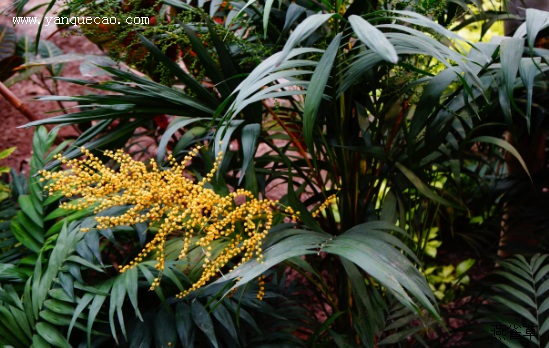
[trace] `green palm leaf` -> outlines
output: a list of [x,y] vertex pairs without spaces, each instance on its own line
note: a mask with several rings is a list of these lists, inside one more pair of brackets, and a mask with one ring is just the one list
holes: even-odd
[[[264,247],[264,257],[261,263],[254,260],[246,263],[227,275],[224,280],[219,280],[216,284],[232,279],[240,278],[233,288],[243,285],[262,274],[270,268],[285,260],[302,255],[312,255],[321,251],[340,256],[344,260],[350,261],[374,278],[396,297],[400,302],[414,312],[421,314],[418,304],[414,301],[419,302],[430,314],[439,319],[435,305],[436,301],[426,281],[411,261],[394,246],[404,247],[397,238],[388,234],[387,230],[398,230],[393,224],[380,222],[362,224],[357,226],[339,236],[335,237],[324,233],[302,230],[284,230],[273,233],[266,239]],[[411,254],[406,247],[405,252]]]
[[549,287],[549,265],[547,261],[548,255],[536,254],[529,260],[520,255],[499,262],[501,269],[494,273],[497,277],[490,287],[492,291],[489,294],[488,298],[495,303],[495,307],[491,307],[490,311],[487,315],[488,320],[499,322],[505,321],[519,323],[527,323],[534,328],[532,337],[524,336],[535,346],[544,347],[549,341],[547,334],[549,327],[549,300],[546,291]]

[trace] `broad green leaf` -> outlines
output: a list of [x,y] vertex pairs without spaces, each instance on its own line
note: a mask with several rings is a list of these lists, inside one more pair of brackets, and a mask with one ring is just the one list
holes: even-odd
[[261,124],[246,124],[242,129],[242,133],[241,137],[243,156],[243,160],[240,179],[238,183],[240,184],[245,174],[248,167],[253,160],[256,149],[256,145],[261,129]]
[[[36,49],[34,40],[30,36],[26,35],[22,35],[17,41],[16,54],[21,56],[23,59],[23,63],[26,63],[35,58],[36,54]],[[41,69],[41,67],[37,67],[39,72]],[[21,68],[24,64],[20,66]]]
[[74,311],[71,321],[68,327],[68,330],[67,337],[70,337],[73,328],[84,309],[88,308],[89,303],[94,299],[94,294],[88,293],[87,293],[82,296],[82,298],[77,301],[77,306]]
[[390,223],[394,223],[396,213],[397,209],[397,198],[393,192],[390,189],[385,196],[384,201],[383,199],[382,207],[380,215],[380,220],[385,221]]
[[[23,244],[23,245],[31,250],[36,253],[39,253],[43,245],[43,243],[38,242],[33,236],[29,235],[27,231],[14,219],[11,223],[11,230],[16,239]],[[35,234],[34,237],[38,237]]]
[[235,342],[239,342],[239,338],[234,322],[234,318],[222,303],[217,305],[213,311],[214,316],[220,324],[224,327]]
[[303,7],[299,5],[294,2],[292,2],[289,6],[286,12],[285,22],[283,27],[283,31],[286,32],[290,29],[290,26],[294,24],[300,16],[306,12],[306,8]]
[[0,306],[0,320],[5,327],[9,329],[9,333],[13,338],[18,340],[25,341],[25,334],[22,330],[12,313],[8,310],[7,306]]
[[212,0],[210,6],[209,14],[211,18],[215,17],[216,13],[219,9],[220,5],[223,3],[223,0]]
[[79,256],[75,255],[71,255],[65,259],[68,261],[76,263],[86,268],[92,269],[96,271],[101,273],[105,273],[105,271],[99,267],[92,263],[86,260]]
[[[43,227],[43,223],[42,218],[37,211],[37,210],[32,201],[31,196],[27,195],[20,195],[18,200],[19,204],[20,205],[22,210],[25,214],[27,216],[39,227]],[[30,233],[35,232],[33,231],[29,231]]]
[[118,342],[116,328],[116,324],[114,320],[114,314],[116,310],[119,325],[123,335],[127,339],[126,329],[123,315],[122,310],[122,306],[124,305],[126,294],[125,284],[123,278],[123,274],[115,278],[112,288],[110,296],[109,313],[109,323],[112,335],[115,339],[118,345]]
[[69,324],[70,322],[70,317],[57,313],[48,309],[44,309],[42,310],[41,310],[39,315],[41,319],[42,319],[51,324],[56,326],[63,327]]
[[[227,124],[222,126],[217,130],[215,135],[214,152],[215,156],[217,156],[221,153],[223,159],[220,167],[223,168],[225,163],[227,163],[228,156],[226,156],[227,150],[229,147],[232,134],[236,131],[236,129],[242,125],[243,120],[232,120]],[[222,170],[220,170],[216,173],[218,176],[222,174]]]
[[[225,20],[225,26],[226,28],[230,28],[234,23],[236,19],[240,18],[243,13],[252,5],[258,1],[256,0],[248,0],[245,4],[241,3],[233,3],[239,5],[234,7],[236,8],[231,9]],[[238,9],[238,11],[235,10]]]
[[55,299],[49,299],[44,302],[44,307],[53,312],[64,315],[69,315],[71,316],[71,318],[74,313],[75,307],[71,304],[68,303],[64,301],[60,301]]
[[420,26],[424,28],[432,30],[440,34],[444,37],[454,39],[458,43],[458,47],[462,48],[462,51],[465,51],[459,43],[465,41],[463,37],[453,31],[446,28],[435,21],[424,16],[416,12],[407,10],[393,10],[389,13],[394,13],[399,15],[403,17],[392,17],[393,19],[402,20],[402,21]]
[[[212,41],[218,57],[218,61],[225,79],[222,83],[227,83],[230,91],[234,90],[240,80],[241,79],[234,79],[239,75],[238,63],[234,60],[233,55],[226,46],[226,41],[219,37],[216,26],[211,19],[204,18]],[[222,103],[217,107],[222,110],[226,104]],[[229,101],[228,96],[223,96],[227,102]]]
[[545,254],[541,255],[542,254],[537,254],[533,256],[530,262],[531,267],[532,271],[536,273],[539,271],[539,267],[543,264],[549,255],[549,254]]
[[133,307],[137,317],[143,322],[143,319],[139,310],[138,301],[138,271],[135,267],[125,271],[123,274],[125,282],[126,291],[129,299]]
[[[416,299],[436,318],[440,318],[434,305],[435,301],[432,293],[425,279],[421,274],[406,257],[390,244],[373,238],[364,238],[361,240],[353,236],[348,236],[344,233],[336,238],[327,241],[321,250],[338,255],[354,263],[372,276],[384,286],[391,291],[394,296],[403,304],[415,312],[420,313],[419,307],[413,301],[408,294],[412,295]],[[367,228],[366,223],[363,228]]]
[[64,272],[59,272],[58,276],[58,280],[65,294],[73,301],[75,300],[74,291],[74,281],[73,277],[68,274]]
[[538,36],[538,33],[549,26],[549,12],[539,10],[535,8],[526,8],[526,30],[528,45],[531,51],[534,47],[535,41]]
[[458,264],[456,267],[456,276],[459,277],[463,275],[475,264],[476,260],[474,259],[466,259]]
[[501,85],[499,89],[499,97],[500,103],[505,120],[507,124],[511,125],[513,124],[512,119],[511,108],[515,83],[515,79],[520,65],[524,48],[524,40],[516,38],[505,38],[500,45],[500,50],[501,68],[500,73]]
[[266,0],[264,5],[263,8],[263,24],[264,34],[264,38],[267,38],[267,30],[269,23],[269,17],[272,7],[274,0]]
[[[545,298],[542,303],[541,303],[537,309],[537,312],[541,315],[543,315],[549,308],[549,298]],[[517,294],[517,292],[509,292],[513,295],[518,297]],[[536,309],[536,306],[534,305],[530,306],[535,309]]]
[[153,325],[148,325],[143,322],[138,321],[132,331],[129,335],[130,339],[129,346],[132,347],[152,347],[153,345],[152,341],[153,337]]
[[6,158],[16,150],[16,147],[13,147],[6,149],[0,152],[0,159],[4,159]]
[[0,300],[1,302],[5,302],[5,304],[16,308],[22,310],[24,310],[21,300],[19,296],[11,284],[5,284],[3,289],[0,289]]
[[191,305],[191,310],[192,318],[197,327],[204,333],[211,343],[214,348],[217,348],[218,346],[217,338],[214,330],[214,326],[211,318],[208,312],[201,303],[197,301],[193,301]]
[[[19,309],[12,306],[9,310],[18,326],[19,327],[17,330],[12,329],[13,333],[14,332],[19,332],[19,328],[25,334],[20,336],[20,339],[27,341],[28,339],[32,337],[33,331],[30,325],[27,317],[25,311]],[[20,334],[18,333],[18,337]]]
[[169,313],[163,306],[157,313],[155,319],[155,339],[157,347],[168,347],[176,345],[177,336],[175,319],[174,314],[170,311]]
[[[96,318],[104,303],[107,297],[106,295],[96,294],[93,298],[89,307],[89,311],[87,325],[86,329],[87,333],[87,343],[89,347],[91,344],[91,335],[93,326],[96,322]],[[103,292],[108,292],[111,288],[113,284],[113,279],[109,279],[100,285],[98,289]]]
[[373,347],[376,334],[381,330],[382,324],[385,320],[385,312],[387,309],[384,302],[375,303],[376,298],[375,293],[378,290],[367,287],[363,276],[354,263],[344,258],[340,259],[348,276],[356,303],[358,311],[357,313],[360,318],[365,321],[365,328],[367,336],[365,338],[368,343]]
[[308,88],[305,100],[303,115],[303,135],[309,151],[313,151],[313,132],[317,117],[318,112],[331,71],[336,56],[338,51],[342,35],[340,32],[332,41],[322,56],[312,75],[309,88]]
[[194,340],[195,333],[194,332],[191,311],[190,307],[185,303],[179,302],[176,307],[175,322],[179,338],[181,343],[183,347],[187,347],[191,348],[194,347],[195,338]]
[[[51,0],[50,3],[46,2],[47,5],[44,11],[38,27],[38,29],[35,36],[35,48],[36,52],[38,50],[38,46],[41,41],[41,34],[44,23],[46,23],[46,17],[49,11],[52,10],[53,6],[56,4],[56,0]],[[23,1],[24,4],[27,1]],[[21,8],[22,10],[22,6],[21,4]]]
[[519,69],[520,76],[524,85],[527,90],[527,97],[526,120],[527,124],[525,125],[530,132],[531,113],[533,94],[534,80],[536,76],[542,73],[540,68],[541,62],[541,57],[536,57],[534,58],[525,58],[521,59]]
[[[33,309],[33,305],[32,301],[26,300],[28,301],[23,301],[24,308],[27,319],[28,320],[31,327],[33,327],[35,323],[35,318]],[[33,278],[29,278],[25,284],[23,295],[27,299],[31,298],[31,291]]]
[[349,22],[358,38],[370,49],[378,54],[385,60],[393,64],[398,63],[398,56],[395,49],[391,43],[380,30],[359,16],[355,15],[351,15],[349,18]]
[[549,264],[547,265],[546,265],[540,270],[536,273],[534,279],[535,283],[537,283],[543,280],[549,272]]
[[335,15],[333,14],[315,14],[310,16],[304,20],[297,26],[288,39],[283,49],[275,62],[275,66],[279,65],[285,60],[286,60],[291,51],[304,40],[310,36],[322,25],[327,21]]
[[38,334],[34,334],[32,338],[32,344],[31,348],[50,348],[51,346],[46,340],[39,335]]
[[236,278],[240,278],[237,284],[227,291],[226,294],[236,287],[242,286],[248,282],[255,279],[272,267],[284,261],[293,257],[317,253],[316,249],[331,237],[330,235],[322,233],[304,230],[297,230],[282,230],[273,235],[269,234],[263,244],[264,249],[262,262],[259,262],[255,259],[249,261],[240,266],[236,269],[225,275],[225,277],[212,284],[218,284]]
[[49,324],[45,322],[38,322],[36,325],[36,330],[41,337],[49,343],[56,347],[71,348],[71,346],[65,338],[54,326]]
[[[246,100],[248,99],[259,91],[263,87],[281,80],[287,80],[291,83],[286,86],[291,86],[293,81],[295,86],[298,82],[294,76],[311,72],[308,71],[301,71],[296,73],[295,69],[306,66],[311,67],[316,65],[316,62],[304,60],[290,60],[299,55],[310,53],[320,53],[324,51],[314,48],[294,48],[287,55],[283,56],[283,52],[276,53],[261,62],[235,89],[233,93],[237,96],[224,117],[229,118],[233,117],[245,108],[251,102]],[[295,95],[297,91],[286,91],[279,96],[285,95],[290,96]],[[271,86],[271,90],[279,89],[281,87]],[[264,95],[269,91],[260,91]],[[265,96],[259,100],[267,98]],[[279,84],[284,85],[281,81]]]
[[169,268],[165,268],[163,272],[163,276],[172,281],[181,292],[185,291],[185,288],[179,279],[183,279],[181,278],[187,279],[184,277],[186,276],[181,273],[177,275],[173,272],[178,270],[173,263],[169,263],[170,267]]

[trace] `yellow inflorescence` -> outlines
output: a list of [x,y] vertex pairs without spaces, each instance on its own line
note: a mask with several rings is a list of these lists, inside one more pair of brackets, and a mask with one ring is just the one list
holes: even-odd
[[261,275],[258,279],[258,282],[259,290],[256,296],[260,301],[262,301],[265,294],[265,275]]
[[[194,246],[202,249],[205,255],[202,276],[187,290],[179,295],[181,297],[203,286],[232,260],[239,256],[237,266],[253,258],[262,260],[262,251],[261,244],[272,225],[274,208],[279,202],[265,199],[261,200],[256,199],[251,192],[240,189],[226,196],[221,196],[205,186],[213,177],[221,161],[221,155],[217,158],[211,171],[200,181],[196,183],[184,176],[185,164],[198,154],[200,148],[194,148],[180,165],[172,156],[168,158],[171,168],[162,171],[153,160],[149,169],[144,163],[135,161],[121,150],[115,152],[105,151],[105,155],[118,163],[118,169],[114,170],[107,167],[87,149],[81,148],[86,158],[69,160],[60,156],[56,157],[71,170],[55,172],[41,171],[44,180],[52,180],[52,184],[45,188],[51,193],[60,192],[67,197],[80,196],[80,199],[62,204],[62,208],[76,210],[93,207],[95,214],[117,206],[131,206],[123,215],[96,217],[97,229],[101,229],[144,222],[159,222],[160,226],[156,235],[129,264],[121,268],[120,273],[132,268],[150,254],[156,257],[157,262],[156,267],[161,273],[164,269],[166,240],[177,232],[177,236],[182,236],[184,243],[178,259],[184,258],[190,250],[192,237],[196,235],[200,237]],[[229,244],[218,254],[212,255],[212,242],[220,239],[228,240]],[[237,196],[245,196],[247,201],[238,205],[234,203]],[[160,276],[151,283],[151,290],[160,284]]]
[[316,217],[323,211],[336,199],[337,195],[336,194],[332,194],[334,195],[329,196],[316,210],[312,212],[312,217],[314,218]]

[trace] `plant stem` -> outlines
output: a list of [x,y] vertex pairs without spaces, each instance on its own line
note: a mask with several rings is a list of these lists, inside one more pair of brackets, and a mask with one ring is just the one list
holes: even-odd
[[37,121],[38,119],[15,94],[1,82],[0,83],[0,93],[10,104],[30,121]]

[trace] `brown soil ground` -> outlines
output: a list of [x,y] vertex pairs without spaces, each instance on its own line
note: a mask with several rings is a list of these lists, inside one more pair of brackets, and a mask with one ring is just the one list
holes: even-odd
[[[14,146],[18,149],[8,158],[2,161],[0,165],[6,165],[18,170],[27,170],[32,147],[33,128],[19,128],[30,121],[6,100],[0,96],[0,109],[2,121],[0,128],[0,150]],[[41,96],[50,95],[49,91],[37,84],[38,79],[34,76],[30,79],[13,85],[10,89],[27,107],[36,117],[41,119],[60,114],[59,110],[60,106],[54,102],[37,101],[36,98]],[[101,54],[99,48],[84,37],[73,35],[64,35],[60,33],[55,33],[56,28],[52,26],[43,28],[41,39],[47,39],[55,44],[65,53],[92,54]],[[86,93],[86,88],[69,83],[59,82],[59,95],[77,95]],[[66,63],[62,76],[82,79],[83,77],[79,70],[80,62]],[[34,37],[39,26],[29,25],[19,25],[14,28],[18,36],[27,35]],[[0,16],[0,25],[13,25],[12,18],[14,14],[4,14]],[[8,8],[13,0],[0,0],[0,12]],[[58,133],[62,136],[69,136],[75,132],[66,127]],[[43,0],[31,0],[26,8],[30,8],[44,2]],[[47,83],[51,86],[52,81],[48,79]],[[33,13],[32,15],[36,16],[41,14]],[[64,104],[65,108],[71,104]]]

